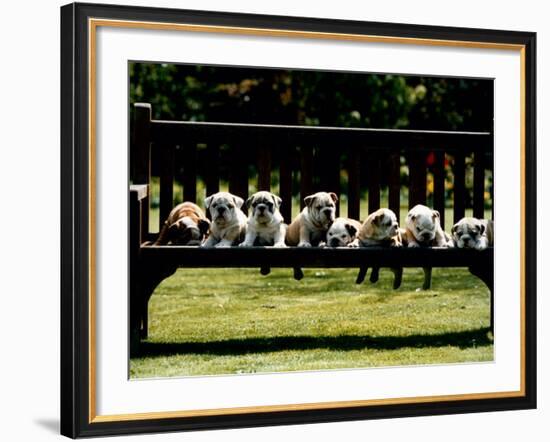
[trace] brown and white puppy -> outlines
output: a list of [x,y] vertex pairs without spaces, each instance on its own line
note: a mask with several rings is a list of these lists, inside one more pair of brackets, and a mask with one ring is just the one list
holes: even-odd
[[471,217],[464,217],[452,227],[451,231],[453,239],[454,245],[459,248],[472,248],[478,250],[483,250],[493,245],[493,221],[489,220],[479,219]]
[[[454,247],[452,239],[442,228],[440,224],[440,215],[438,211],[419,204],[413,207],[407,215],[406,222],[406,231],[403,239],[408,247]],[[423,267],[424,273],[423,291],[431,288],[432,272],[432,267]]]
[[280,212],[279,208],[282,202],[281,198],[267,191],[261,191],[252,195],[246,202],[247,208],[252,211],[249,216],[247,224],[246,236],[240,246],[263,246],[286,247],[285,242],[286,225]]
[[[402,235],[405,231],[399,228],[397,218],[395,214],[392,210],[385,208],[381,208],[369,215],[359,230],[357,241],[350,246],[371,247],[402,247]],[[402,282],[403,268],[391,268],[394,275],[393,289],[399,288]],[[365,266],[360,268],[356,281],[357,284],[362,283],[369,268]],[[379,277],[379,267],[373,267],[370,278],[371,283],[377,282]]]
[[350,245],[357,238],[357,234],[361,227],[361,223],[353,219],[341,217],[337,217],[328,230],[326,236],[326,246],[333,247],[345,247]]
[[287,245],[291,246],[306,247],[317,246],[322,242],[326,241],[326,234],[335,219],[335,203],[338,199],[337,195],[332,192],[319,192],[305,197],[304,201],[306,205],[299,215],[293,221],[287,229],[286,238]]
[[191,202],[183,202],[173,208],[163,225],[160,233],[154,245],[164,245],[168,244],[181,245],[200,245],[207,234],[210,226],[210,222],[206,217],[201,209],[195,204]]
[[227,192],[219,192],[210,196],[205,199],[205,206],[211,215],[212,221],[210,228],[210,234],[200,247],[228,247],[239,244],[245,237],[247,221],[247,217],[241,209],[244,199]]

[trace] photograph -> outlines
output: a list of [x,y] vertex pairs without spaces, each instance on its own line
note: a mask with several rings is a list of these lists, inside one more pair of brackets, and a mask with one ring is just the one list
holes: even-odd
[[129,378],[134,379],[426,365],[493,362],[493,162],[494,78],[404,75],[396,72],[356,72],[129,61],[129,228],[131,305]]

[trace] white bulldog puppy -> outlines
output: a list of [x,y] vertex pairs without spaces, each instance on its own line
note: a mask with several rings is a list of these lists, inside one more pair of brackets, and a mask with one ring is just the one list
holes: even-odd
[[319,192],[305,197],[304,201],[306,205],[299,215],[293,221],[288,228],[286,234],[286,244],[290,246],[306,247],[317,246],[321,243],[326,241],[326,234],[335,219],[335,212],[336,208],[335,203],[338,199],[337,195],[332,192]]
[[359,231],[361,227],[361,223],[353,219],[341,217],[337,217],[328,230],[326,236],[326,246],[333,247],[344,247],[349,245],[356,240]]
[[[440,224],[440,215],[438,211],[419,204],[413,207],[409,212],[406,219],[406,230],[403,238],[408,247],[454,247],[452,239],[442,228]],[[432,276],[432,267],[423,267],[424,275],[424,281],[422,289],[427,290],[431,288]]]
[[440,224],[440,215],[438,211],[419,204],[413,207],[407,215],[406,224],[405,240],[408,247],[418,247],[422,246],[435,247],[453,247],[452,239],[442,228]]
[[459,248],[470,248],[478,250],[483,250],[489,247],[493,246],[493,221],[489,220],[479,219],[471,217],[465,217],[452,226],[451,231],[454,245]]
[[[399,228],[397,218],[395,214],[392,210],[386,208],[382,208],[370,214],[362,225],[356,241],[349,246],[354,247],[402,247],[402,235],[405,231]],[[393,289],[399,288],[402,282],[403,268],[390,268],[394,275]],[[363,266],[360,270],[356,279],[356,283],[359,284],[363,282],[369,267]],[[373,284],[379,280],[379,267],[373,267],[371,273],[370,280]]]
[[246,214],[240,209],[245,201],[241,198],[226,192],[219,192],[205,199],[205,206],[211,215],[212,221],[210,228],[210,234],[200,247],[215,247],[219,248],[224,247],[228,247],[239,244],[245,237],[247,222]]
[[282,202],[281,198],[267,191],[261,191],[252,195],[246,202],[247,208],[252,211],[248,219],[245,240],[239,245],[244,247],[255,246],[263,246],[286,247],[285,243],[286,225],[280,212],[279,208]]

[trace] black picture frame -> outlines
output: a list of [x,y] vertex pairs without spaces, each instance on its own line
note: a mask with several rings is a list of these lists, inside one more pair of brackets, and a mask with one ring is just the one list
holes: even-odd
[[[321,19],[138,7],[74,3],[61,7],[61,433],[70,438],[108,435],[293,424],[462,413],[536,408],[536,86],[536,33],[525,32]],[[293,410],[207,416],[141,419],[137,420],[94,421],[90,411],[90,322],[89,285],[90,281],[89,202],[90,196],[88,147],[89,133],[89,22],[90,18],[145,22],[174,23],[325,33],[382,36],[410,39],[420,39],[517,45],[522,47],[524,63],[524,190],[525,226],[524,281],[525,302],[524,365],[525,373],[524,396],[463,400],[327,408],[312,410]]]

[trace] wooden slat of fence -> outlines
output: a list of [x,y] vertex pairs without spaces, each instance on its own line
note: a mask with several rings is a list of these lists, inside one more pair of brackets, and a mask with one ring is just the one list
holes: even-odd
[[389,174],[388,187],[388,198],[389,208],[395,213],[398,220],[400,219],[400,192],[401,188],[400,177],[400,155],[396,153],[393,154],[388,157],[388,170]]
[[380,192],[381,184],[380,186],[381,176],[381,157],[379,153],[375,151],[367,151],[367,170],[368,192],[368,210],[370,214],[380,208]]
[[206,158],[205,177],[206,191],[207,197],[219,191],[219,146],[215,143],[208,143],[206,151]]
[[409,208],[411,208],[417,204],[426,204],[426,180],[427,176],[426,161],[426,154],[422,152],[418,152],[409,154]]
[[257,166],[258,174],[258,181],[257,183],[259,191],[271,191],[271,149],[269,145],[266,146],[267,140],[263,140],[262,146],[258,150],[258,168]]
[[300,179],[300,206],[301,210],[305,206],[304,199],[307,196],[313,193],[313,147],[309,145],[302,145],[300,148],[300,170],[301,174]]
[[476,152],[474,155],[474,171],[473,194],[473,216],[482,219],[484,218],[484,204],[485,182],[485,152]]
[[160,151],[160,202],[159,225],[159,232],[173,207],[173,190],[175,163],[175,146],[171,145],[169,146],[157,146]]
[[453,217],[453,224],[459,221],[465,214],[465,200],[466,196],[465,191],[465,158],[464,153],[457,151],[454,156],[454,165],[453,169],[454,183]]
[[182,179],[183,189],[183,197],[184,201],[196,202],[197,198],[197,147],[195,142],[188,144],[182,144],[181,153],[183,160],[183,175]]
[[280,186],[279,195],[282,200],[280,211],[286,223],[290,223],[292,220],[292,161],[294,157],[294,147],[286,146],[279,150],[280,154],[279,178]]
[[352,149],[349,151],[348,166],[348,210],[347,217],[358,220],[360,219],[360,200],[361,196],[360,189],[361,154],[360,149]]
[[434,161],[433,170],[434,178],[433,199],[434,209],[439,211],[440,215],[440,221],[442,226],[445,226],[445,153],[442,151],[438,151],[434,153]]

